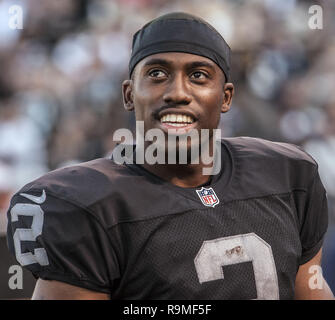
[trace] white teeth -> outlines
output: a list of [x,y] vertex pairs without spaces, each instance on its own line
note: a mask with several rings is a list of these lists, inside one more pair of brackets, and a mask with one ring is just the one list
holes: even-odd
[[185,125],[185,123],[190,124],[194,122],[194,121],[191,116],[176,114],[168,114],[161,117],[160,121],[163,123],[167,123],[167,121],[170,125],[170,123],[177,124]]
[[182,123],[167,123],[171,126],[178,127],[182,127],[186,125]]

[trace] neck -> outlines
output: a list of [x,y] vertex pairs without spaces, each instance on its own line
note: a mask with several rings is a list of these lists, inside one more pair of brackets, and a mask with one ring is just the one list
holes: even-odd
[[203,174],[203,169],[205,167],[201,164],[187,164],[183,165],[179,164],[157,164],[151,165],[146,163],[142,166],[152,173],[169,182],[177,186],[187,188],[196,187],[205,183],[208,182],[211,176]]
[[[167,181],[177,186],[187,188],[196,187],[206,183],[210,180],[212,172],[214,175],[218,172],[213,172],[214,164],[214,155],[213,142],[211,138],[210,144],[203,145],[202,150],[204,150],[196,163],[189,161],[185,164],[168,164],[168,160],[163,164],[150,164],[144,161],[143,167],[150,172]],[[165,160],[169,159],[168,158],[168,151],[165,155]]]

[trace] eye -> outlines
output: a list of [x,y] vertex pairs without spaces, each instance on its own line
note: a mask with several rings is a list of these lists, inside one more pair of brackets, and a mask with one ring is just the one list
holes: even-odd
[[197,72],[192,73],[191,77],[195,78],[196,79],[204,79],[208,77],[207,74],[203,73],[205,72],[199,71],[195,71]]
[[166,76],[165,72],[162,72],[164,71],[158,69],[154,69],[154,70],[149,71],[149,73],[148,73],[150,77],[157,78],[162,78]]

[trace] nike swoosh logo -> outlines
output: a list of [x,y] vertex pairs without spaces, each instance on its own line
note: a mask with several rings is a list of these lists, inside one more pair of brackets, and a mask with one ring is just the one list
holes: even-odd
[[30,200],[35,203],[40,204],[44,203],[46,199],[46,196],[45,191],[43,188],[42,195],[38,197],[39,196],[36,196],[24,193],[20,193],[20,195]]

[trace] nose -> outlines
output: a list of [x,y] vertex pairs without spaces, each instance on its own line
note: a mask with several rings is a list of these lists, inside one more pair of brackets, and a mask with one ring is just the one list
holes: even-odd
[[186,81],[181,73],[177,73],[172,79],[163,96],[163,100],[168,104],[179,104],[188,105],[191,101],[191,95],[190,95],[188,90]]

